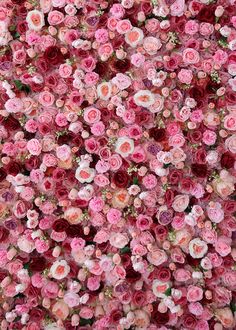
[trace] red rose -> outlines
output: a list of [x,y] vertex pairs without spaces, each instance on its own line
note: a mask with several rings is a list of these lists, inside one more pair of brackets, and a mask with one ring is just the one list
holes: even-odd
[[138,272],[134,270],[132,266],[129,266],[126,270],[126,279],[129,283],[133,283],[139,280],[140,280],[141,276],[142,275]]
[[64,58],[62,53],[61,52],[60,48],[56,46],[49,46],[45,51],[43,56],[45,61],[50,64],[55,65],[61,64],[63,62]]
[[234,213],[236,210],[236,202],[232,200],[227,200],[229,201],[225,201],[223,204],[224,211],[227,213]]
[[174,197],[174,192],[172,190],[168,189],[165,193],[164,197],[165,199],[166,204],[169,206],[172,204]]
[[9,230],[2,226],[0,226],[0,243],[4,242],[8,237],[9,235]]
[[214,14],[216,7],[215,5],[206,5],[208,6],[204,6],[197,15],[196,17],[200,22],[204,22],[211,23],[211,24],[215,23],[215,16]]
[[196,164],[192,164],[191,168],[193,175],[194,175],[201,178],[205,178],[207,175],[207,166],[205,164],[201,164],[195,163]]
[[171,273],[169,269],[167,268],[163,268],[159,270],[158,269],[157,275],[157,279],[163,282],[167,282],[169,281],[171,277]]
[[156,235],[157,240],[161,240],[162,241],[166,239],[168,232],[168,231],[166,227],[162,225],[157,225],[154,229],[155,237]]
[[24,34],[27,30],[28,26],[26,21],[20,21],[19,23],[18,21],[17,28],[17,32],[20,34]]
[[[113,63],[113,67],[117,73],[118,72],[124,73],[128,71],[130,67],[130,61],[127,59],[123,59],[125,60],[118,60]],[[118,46],[117,48],[119,48]]]
[[148,15],[152,13],[153,7],[150,2],[141,2],[141,11],[143,11],[145,15]]
[[129,176],[126,171],[121,170],[119,171],[117,171],[113,176],[113,181],[117,187],[122,188],[124,188],[128,186],[129,180]]
[[137,305],[139,307],[144,306],[146,302],[146,296],[145,292],[144,292],[140,290],[141,291],[135,291],[133,295],[132,300],[133,304]]
[[21,126],[18,120],[11,115],[10,115],[2,122],[4,123],[2,123],[4,127],[8,130],[16,130],[20,128]]
[[70,225],[65,229],[66,233],[68,236],[73,238],[76,237],[82,237],[83,235],[83,230],[81,226],[82,225],[76,224],[78,225]]
[[7,175],[6,171],[2,168],[0,168],[0,182],[4,180],[5,179]]
[[62,168],[57,168],[53,170],[53,174],[52,176],[55,181],[59,182],[64,180],[66,174],[65,170],[61,169]]
[[21,167],[18,163],[13,161],[14,162],[10,162],[6,167],[6,170],[8,174],[15,176],[21,171]]
[[40,123],[38,129],[39,133],[43,135],[48,134],[51,130],[51,128],[48,124],[44,123]]
[[195,143],[197,143],[201,141],[202,139],[202,135],[201,131],[197,130],[192,130],[194,131],[189,131],[188,135],[188,139],[189,137],[190,142]]
[[52,226],[52,229],[57,232],[63,232],[67,230],[69,226],[69,222],[68,224],[67,220],[63,219],[59,219],[55,221]]
[[224,168],[229,169],[233,167],[234,166],[235,158],[233,154],[229,152],[226,152],[222,155],[221,160],[221,167]]
[[199,148],[195,153],[194,158],[196,163],[205,163],[206,159],[206,150],[202,148]]
[[168,180],[171,185],[177,185],[182,178],[183,174],[182,171],[178,170],[171,170],[168,176]]
[[119,321],[123,316],[123,312],[119,310],[113,310],[110,315],[110,319],[111,323],[118,323]]
[[195,317],[192,315],[185,315],[183,318],[182,322],[183,326],[189,329],[195,329],[197,321],[196,323],[196,321]]
[[44,318],[45,314],[45,311],[41,310],[43,309],[38,308],[35,308],[31,309],[29,314],[30,316],[30,320],[33,321],[39,322],[40,321]]
[[41,256],[36,256],[38,257],[32,257],[30,261],[30,270],[33,271],[39,272],[43,271],[46,267],[46,262],[45,258]]
[[165,140],[166,136],[166,132],[164,128],[158,128],[154,127],[149,130],[149,135],[152,139],[153,137],[155,141],[160,142],[164,140]]
[[41,71],[43,73],[47,72],[49,69],[49,65],[47,61],[46,62],[44,58],[39,58],[35,63],[35,65],[39,71]]
[[25,161],[25,167],[28,171],[32,171],[30,170],[34,169],[38,168],[39,162],[39,158],[36,156],[31,156],[30,158]]
[[58,199],[65,200],[68,196],[68,191],[65,187],[61,187],[57,189],[56,190],[55,195]]
[[180,190],[184,192],[189,193],[193,190],[194,186],[194,182],[189,178],[185,178],[181,180],[179,186],[180,186]]
[[158,306],[155,306],[154,304],[153,310],[151,314],[151,317],[154,323],[160,325],[166,325],[169,321],[169,316],[168,312],[164,313],[160,313],[158,310]]

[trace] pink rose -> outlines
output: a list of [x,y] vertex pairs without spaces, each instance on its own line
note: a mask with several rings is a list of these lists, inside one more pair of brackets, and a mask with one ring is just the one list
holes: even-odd
[[193,302],[200,301],[203,297],[203,290],[199,287],[192,285],[188,287],[187,292],[187,299],[189,302]]

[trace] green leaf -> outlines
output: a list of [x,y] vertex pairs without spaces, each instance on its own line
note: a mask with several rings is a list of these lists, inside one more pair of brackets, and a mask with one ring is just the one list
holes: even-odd
[[137,177],[134,177],[133,180],[133,184],[135,185],[139,185],[139,181]]
[[230,307],[233,313],[235,313],[236,311],[236,303],[235,302],[231,302],[230,305]]
[[81,326],[92,325],[94,322],[94,318],[88,319],[80,318],[79,326],[80,325]]
[[171,294],[171,288],[168,288],[165,292],[166,297],[167,296],[170,296]]
[[20,80],[14,80],[14,83],[17,89],[21,91],[23,91],[27,94],[31,92],[30,86],[22,83]]
[[18,39],[20,36],[21,35],[17,32],[15,33],[14,33],[13,37],[14,39]]
[[129,246],[126,246],[120,249],[120,253],[123,254],[127,253],[131,251]]

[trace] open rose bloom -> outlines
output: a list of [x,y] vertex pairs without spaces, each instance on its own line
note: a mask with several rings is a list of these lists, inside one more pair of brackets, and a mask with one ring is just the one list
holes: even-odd
[[0,330],[129,330],[236,330],[236,74],[236,0],[0,0]]

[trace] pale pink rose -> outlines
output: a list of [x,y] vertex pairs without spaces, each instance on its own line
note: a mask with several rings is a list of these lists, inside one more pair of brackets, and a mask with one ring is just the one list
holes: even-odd
[[32,10],[27,13],[26,21],[28,24],[29,29],[36,31],[40,31],[45,24],[44,20],[44,16],[42,12],[38,10]]
[[176,195],[172,204],[172,208],[177,212],[182,212],[188,207],[189,201],[189,196],[187,195],[177,195],[177,197]]
[[112,77],[112,82],[121,90],[127,89],[131,84],[131,79],[126,75],[121,73],[117,73],[115,77],[113,79]]
[[86,183],[91,183],[93,180],[95,176],[95,170],[93,168],[85,167],[78,167],[75,174],[76,179],[80,182],[83,183],[88,182]]
[[231,112],[233,113],[227,115],[226,117],[225,115],[224,122],[224,127],[228,130],[232,131],[236,130],[236,114],[235,112]]
[[67,304],[63,301],[62,300],[58,300],[53,306],[52,308],[52,312],[55,317],[61,320],[65,320],[68,317],[69,313],[69,308]]
[[193,35],[197,33],[199,29],[199,24],[194,20],[189,20],[185,25],[185,33],[191,35]]
[[99,175],[95,175],[94,179],[94,183],[98,186],[100,187],[104,187],[108,185],[109,185],[110,181],[109,180],[106,176],[102,174],[97,174]]
[[111,245],[115,247],[120,249],[127,245],[129,241],[129,239],[127,235],[126,234],[118,233],[112,233],[109,240]]
[[93,124],[91,128],[91,133],[95,136],[102,136],[104,134],[105,130],[105,126],[102,121],[100,121],[98,122]]
[[140,67],[142,66],[145,61],[145,56],[140,53],[134,53],[136,54],[132,54],[131,57],[131,62],[134,66],[139,68]]
[[190,70],[185,69],[181,69],[179,73],[178,72],[178,77],[181,82],[185,84],[190,84],[192,80],[193,76],[192,71]]
[[176,16],[179,17],[183,15],[185,5],[185,1],[183,0],[176,0],[170,7],[171,14],[172,16]]
[[122,158],[117,154],[115,154],[111,156],[108,161],[110,165],[110,169],[113,171],[116,171],[121,167],[122,163]]
[[19,65],[23,65],[24,64],[26,60],[26,56],[27,56],[25,51],[23,49],[19,49],[21,50],[16,50],[18,51],[14,52],[13,57],[13,62]]
[[13,98],[9,99],[8,99],[5,104],[5,108],[7,111],[7,112],[11,113],[15,113],[22,112],[23,108],[23,104],[22,100],[16,97]]
[[222,326],[226,328],[227,329],[233,329],[234,325],[235,325],[235,321],[234,316],[230,308],[228,307],[224,307],[226,308],[216,309],[215,311],[215,315],[217,319],[221,322]]
[[110,10],[110,11],[113,17],[114,16],[115,18],[119,18],[118,19],[123,17],[125,13],[125,11],[122,5],[117,3],[113,4]]
[[133,48],[137,47],[137,45],[141,43],[143,40],[144,35],[142,30],[136,27],[135,27],[130,31],[125,34],[125,39],[126,43],[127,43]]
[[190,255],[194,258],[201,258],[206,254],[208,250],[208,246],[207,245],[204,241],[199,238],[195,238],[189,242],[189,251]]
[[79,295],[73,292],[68,292],[64,295],[63,299],[66,304],[71,308],[72,308],[79,305],[80,303],[80,299]]
[[162,43],[161,43],[160,39],[153,37],[149,36],[151,37],[148,37],[144,38],[143,42],[143,46],[146,52],[150,55],[155,55],[160,48],[162,47]]
[[206,130],[203,134],[202,141],[207,145],[214,145],[216,141],[217,137],[216,133],[215,132],[210,130]]
[[60,280],[64,278],[68,275],[70,271],[70,267],[69,266],[65,260],[61,260],[59,261],[55,261],[52,265],[50,269],[50,271],[51,277],[56,278],[54,279]]
[[224,212],[222,208],[221,209],[221,204],[217,202],[210,202],[207,208],[207,214],[211,221],[215,222],[216,223],[220,223],[224,218]]
[[200,58],[199,54],[195,49],[191,48],[186,48],[185,50],[184,48],[183,55],[183,59],[184,63],[189,64],[195,64],[199,62]]
[[105,43],[107,42],[109,38],[107,30],[103,28],[99,29],[97,29],[95,33],[95,37],[97,42],[101,43]]
[[68,64],[64,63],[65,64],[61,64],[59,68],[59,74],[62,78],[66,78],[70,77],[70,76],[72,73],[72,66]]
[[152,251],[148,252],[147,256],[147,260],[152,264],[156,266],[158,266],[162,264],[167,261],[168,257],[165,251],[158,248],[154,248]]
[[54,11],[50,11],[48,15],[48,22],[51,26],[55,26],[58,25],[63,22],[64,18],[64,14],[63,13],[56,10],[52,10]]
[[53,94],[47,91],[46,91],[39,93],[39,97],[38,99],[40,103],[41,104],[46,107],[48,107],[52,106],[55,100],[55,98]]
[[159,298],[163,298],[165,297],[165,293],[170,287],[170,283],[168,282],[163,282],[156,279],[155,279],[152,284],[152,290],[154,295]]
[[90,108],[86,108],[84,111],[83,117],[85,121],[89,124],[93,124],[99,121],[100,121],[101,117],[101,113],[100,110],[97,109],[93,107],[88,107]]
[[71,155],[71,150],[69,146],[64,144],[65,145],[62,145],[56,148],[56,154],[57,158],[61,160],[61,161],[65,161],[69,159]]
[[99,288],[100,284],[100,278],[97,276],[92,276],[94,277],[89,277],[87,281],[87,285],[88,289],[92,291],[96,291]]
[[137,228],[141,230],[142,231],[150,229],[150,225],[151,226],[153,222],[151,217],[144,215],[140,214],[137,218],[136,223]]
[[210,36],[214,31],[214,26],[212,24],[208,23],[201,23],[200,26],[199,31],[201,35],[206,36]]
[[224,238],[220,238],[216,241],[215,245],[215,249],[218,254],[223,257],[224,257],[231,253],[231,249],[230,242],[226,242],[228,241],[223,239]]
[[117,22],[116,29],[119,34],[124,34],[131,30],[132,29],[132,25],[130,21],[127,19],[123,19],[125,20],[121,20]]
[[91,319],[93,316],[93,312],[91,308],[87,307],[83,307],[81,308],[79,313],[80,317],[87,319]]
[[117,139],[116,144],[116,150],[115,148],[116,153],[120,154],[121,156],[125,158],[129,156],[129,155],[133,153],[134,149],[134,144],[133,140],[127,137],[121,137]]
[[192,285],[188,287],[187,292],[187,300],[190,302],[195,302],[200,301],[203,297],[203,292],[202,288],[201,288],[197,286]]
[[174,277],[177,281],[182,282],[186,282],[191,279],[191,273],[187,270],[183,268],[181,268],[177,269],[174,273]]
[[103,44],[99,47],[98,52],[98,54],[102,60],[106,60],[111,56],[113,52],[113,48],[112,44],[108,42],[108,43]]
[[42,150],[42,146],[39,140],[35,139],[32,139],[27,142],[27,148],[30,154],[39,156]]
[[213,59],[215,63],[221,65],[226,63],[228,58],[228,54],[224,51],[220,49],[218,49],[213,56]]
[[188,308],[191,314],[198,316],[201,316],[203,312],[203,306],[198,302],[192,302],[194,303],[190,303],[188,306]]
[[139,90],[134,96],[134,101],[136,105],[141,106],[147,108],[154,104],[155,103],[155,99],[153,93],[147,90]]
[[107,218],[108,222],[112,224],[116,224],[120,221],[122,214],[123,213],[119,210],[114,208],[112,208],[108,211],[107,216]]

